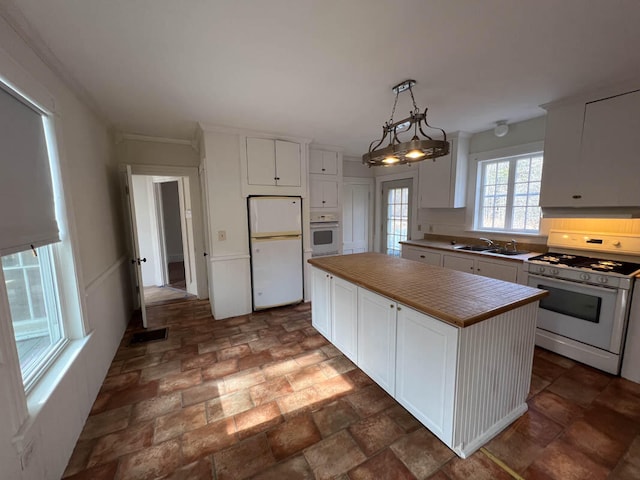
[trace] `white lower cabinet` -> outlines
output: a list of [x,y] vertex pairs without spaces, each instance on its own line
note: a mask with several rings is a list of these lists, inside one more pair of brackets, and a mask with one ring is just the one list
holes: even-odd
[[332,341],[332,333],[331,314],[332,310],[331,293],[331,275],[326,272],[314,267],[310,267],[311,292],[312,304],[312,323],[313,327],[330,341]]
[[518,279],[518,264],[514,262],[482,258],[477,255],[459,254],[443,254],[443,267],[464,272],[473,273],[484,276],[510,282],[517,283]]
[[395,398],[401,404],[428,428],[446,443],[451,445],[453,438],[453,424],[458,344],[458,335],[459,329],[443,322],[404,306],[398,306],[397,321],[397,353]]
[[402,248],[402,258],[418,261],[431,265],[437,266],[441,266],[442,262],[442,253],[434,251],[425,248],[419,247],[414,247],[403,245]]
[[379,385],[393,397],[395,388],[396,324],[396,313],[397,305],[394,301],[365,289],[358,287],[357,327],[357,346],[358,350],[357,365]]
[[331,320],[332,340],[333,344],[355,363],[357,363],[357,334],[358,287],[355,285],[340,278],[331,276]]
[[527,410],[526,400],[530,385],[538,302],[525,305],[464,328],[454,326],[316,268],[311,267],[313,326],[457,454],[463,458],[469,456]]
[[469,273],[474,273],[475,269],[474,264],[474,260],[472,257],[463,255],[462,256],[449,254],[443,254],[443,267],[448,268],[454,270],[461,271]]

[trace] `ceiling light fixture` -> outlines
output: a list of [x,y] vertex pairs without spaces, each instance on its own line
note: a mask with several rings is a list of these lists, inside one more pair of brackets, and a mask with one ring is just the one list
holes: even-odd
[[[405,80],[391,89],[396,95],[390,119],[383,126],[383,134],[381,139],[375,140],[370,144],[368,152],[362,156],[362,163],[369,166],[387,166],[395,164],[406,164],[429,159],[434,159],[449,154],[449,148],[446,135],[443,129],[431,127],[426,121],[427,107],[422,114],[417,107],[412,89],[416,82],[415,80]],[[414,110],[410,112],[409,117],[395,122],[393,118],[400,93],[407,90],[410,92]],[[426,128],[441,131],[444,140],[435,140],[425,133]],[[402,142],[398,135],[409,131],[413,129],[413,136],[410,140]],[[387,146],[380,147],[388,136],[389,142]],[[422,134],[422,138],[417,135]]]
[[507,134],[509,130],[509,126],[508,126],[506,121],[505,120],[501,120],[501,121],[496,122],[496,126],[494,129],[494,135],[497,137],[503,137]]

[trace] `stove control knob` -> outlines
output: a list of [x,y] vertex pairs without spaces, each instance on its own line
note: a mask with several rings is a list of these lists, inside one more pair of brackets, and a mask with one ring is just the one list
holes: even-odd
[[605,276],[599,276],[598,278],[598,282],[604,284],[608,282],[608,278]]
[[558,275],[559,273],[559,269],[555,268],[554,268],[550,270],[553,275]]
[[537,267],[537,272],[542,273],[546,272],[545,271],[545,267],[541,266]]
[[580,275],[580,279],[584,281],[588,281],[590,279],[590,275],[586,273],[581,273]]

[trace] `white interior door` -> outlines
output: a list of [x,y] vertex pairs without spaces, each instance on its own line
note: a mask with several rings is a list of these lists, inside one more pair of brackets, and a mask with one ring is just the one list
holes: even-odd
[[360,253],[369,251],[369,229],[370,207],[370,192],[372,188],[372,183],[345,183],[343,195],[343,254]]
[[133,186],[131,166],[127,164],[126,169],[126,192],[128,207],[131,238],[131,246],[132,256],[131,260],[135,273],[135,277],[137,284],[136,293],[141,310],[143,327],[147,329],[147,321],[145,304],[143,291],[142,268],[142,262],[147,260],[140,257],[140,253],[136,222],[135,202],[133,192]]

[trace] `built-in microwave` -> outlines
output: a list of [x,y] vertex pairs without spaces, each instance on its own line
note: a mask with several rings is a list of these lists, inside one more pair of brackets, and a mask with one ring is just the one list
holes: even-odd
[[312,256],[336,255],[340,253],[339,223],[337,215],[326,213],[312,213],[310,225],[311,237]]

